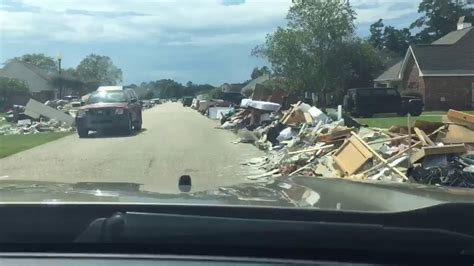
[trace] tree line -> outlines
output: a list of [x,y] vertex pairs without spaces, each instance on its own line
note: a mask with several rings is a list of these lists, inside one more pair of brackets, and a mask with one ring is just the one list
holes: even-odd
[[[348,0],[293,0],[287,15],[287,25],[283,27],[278,27],[275,32],[267,35],[265,43],[257,46],[251,52],[252,56],[262,57],[269,61],[273,75],[278,77],[278,81],[272,80],[273,84],[282,86],[289,90],[315,92],[319,97],[319,104],[326,105],[327,101],[327,94],[331,94],[334,100],[338,102],[349,87],[371,86],[374,78],[404,55],[410,44],[429,43],[456,29],[456,23],[459,17],[471,14],[472,10],[467,9],[457,1],[445,0],[422,0],[418,8],[419,17],[407,28],[397,29],[392,26],[385,26],[382,18],[370,26],[370,36],[363,39],[355,36],[356,27],[355,22],[357,14]],[[410,32],[416,28],[416,35]]]
[[154,81],[147,82],[143,82],[139,85],[135,84],[126,85],[136,91],[140,98],[146,99],[159,98],[180,98],[184,96],[193,96],[204,93],[209,94],[215,93],[217,89],[213,86],[208,84],[196,84],[190,81],[189,81],[184,85],[178,82],[171,79],[162,79]]

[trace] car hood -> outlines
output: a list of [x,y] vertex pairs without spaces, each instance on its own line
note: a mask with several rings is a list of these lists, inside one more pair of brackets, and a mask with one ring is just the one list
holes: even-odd
[[127,106],[127,103],[94,103],[96,104],[91,104],[85,105],[79,108],[80,110],[83,109],[89,109],[106,108],[123,108]]
[[145,191],[140,189],[140,184],[132,183],[115,183],[93,182],[71,184],[67,183],[20,181],[0,181],[0,201],[6,203],[16,202],[53,203],[70,202],[105,203],[180,204],[232,205],[315,208],[341,210],[360,211],[401,211],[415,209],[450,202],[467,202],[474,203],[474,191],[467,189],[459,189],[400,184],[357,182],[341,179],[306,177],[282,177],[266,182],[247,183],[204,191],[187,193],[169,194]]

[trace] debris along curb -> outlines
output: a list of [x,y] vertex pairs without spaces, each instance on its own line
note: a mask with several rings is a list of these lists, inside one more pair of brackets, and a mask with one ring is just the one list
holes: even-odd
[[[286,111],[280,111],[281,104],[243,99],[239,108],[230,108],[218,116],[221,121],[220,129],[234,130],[240,138],[233,143],[253,143],[259,148],[267,151],[267,155],[257,166],[266,172],[258,176],[248,177],[253,180],[263,178],[298,175],[338,178],[346,178],[360,181],[409,183],[474,188],[474,115],[453,110],[449,110],[442,123],[437,123],[417,120],[413,127],[393,127],[389,129],[371,128],[362,125],[339,110],[338,115],[327,115],[316,107],[300,102],[294,104]],[[201,112],[207,112],[204,107]]]
[[[74,126],[73,107],[71,103],[63,100],[52,102],[54,101],[49,101],[43,104],[30,98],[26,106],[15,105],[12,110],[7,112],[7,116],[2,118],[8,123],[0,125],[0,135],[36,134],[38,133],[57,132],[74,132],[75,130]],[[56,105],[50,105],[53,103]],[[55,106],[56,109],[52,107]]]

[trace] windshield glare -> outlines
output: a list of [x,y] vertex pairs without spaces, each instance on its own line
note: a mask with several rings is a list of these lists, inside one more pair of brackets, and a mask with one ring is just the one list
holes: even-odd
[[124,92],[120,91],[102,91],[100,92],[94,93],[92,94],[87,102],[88,104],[103,103],[119,103],[126,102],[127,100]]
[[367,211],[398,211],[451,202],[474,202],[474,2],[470,0],[149,0],[143,1],[107,0],[0,0],[0,188],[2,201],[110,202],[233,205]]

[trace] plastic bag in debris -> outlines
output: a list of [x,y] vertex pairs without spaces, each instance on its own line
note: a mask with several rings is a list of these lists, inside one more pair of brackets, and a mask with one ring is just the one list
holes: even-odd
[[220,126],[220,128],[225,129],[230,129],[235,127],[236,125],[236,124],[230,121],[226,121],[225,123]]
[[[401,151],[405,149],[406,149],[406,145],[402,144],[398,146],[390,146],[384,143],[383,142],[378,150],[379,154],[381,154],[384,158],[388,158],[391,157]],[[374,146],[376,145],[372,145],[370,146]]]
[[319,109],[318,108],[313,106],[306,111],[304,112],[308,112],[313,118],[315,123],[317,123],[320,121],[325,124],[331,123],[332,121],[333,120],[326,115]]
[[364,141],[369,142],[376,140],[388,139],[389,138],[387,135],[380,131],[368,128],[363,127],[361,127],[358,134]]
[[291,127],[288,127],[283,130],[282,130],[276,139],[280,142],[285,140],[289,140],[296,136],[298,134],[294,132],[293,132]]
[[466,166],[463,170],[465,172],[469,173],[474,174],[474,165],[468,165],[470,166]]
[[424,184],[450,186],[455,187],[459,187],[474,188],[474,174],[463,170],[466,167],[455,159],[450,161],[447,167],[436,167],[424,168],[422,165],[414,167],[411,173],[412,178],[417,182]]
[[312,107],[309,105],[305,103],[301,103],[298,107],[297,109],[298,109],[304,112],[309,112],[309,111]]

